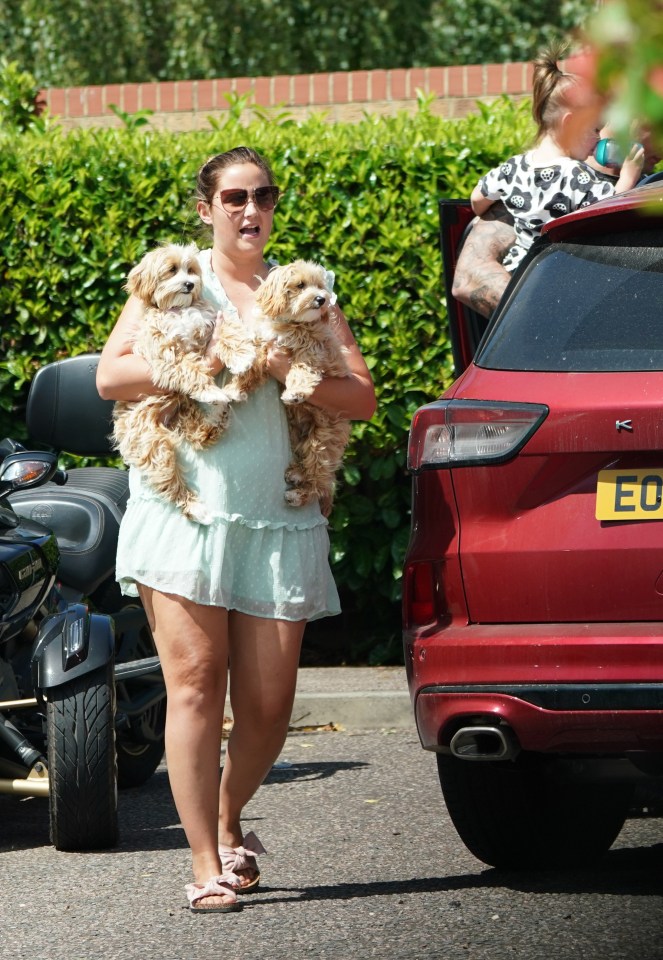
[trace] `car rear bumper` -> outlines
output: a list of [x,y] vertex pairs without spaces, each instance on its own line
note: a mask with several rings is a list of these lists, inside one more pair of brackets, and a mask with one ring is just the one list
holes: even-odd
[[510,726],[521,749],[539,752],[601,754],[635,751],[663,751],[663,623],[630,624],[452,625],[440,631],[409,631],[405,636],[406,663],[417,728],[424,749],[446,750],[458,729],[474,724]]
[[[600,754],[636,751],[663,751],[663,710],[556,710],[544,709],[514,695],[485,689],[481,692],[446,692],[439,688],[426,688],[416,697],[415,718],[422,745],[425,749],[438,750],[448,747],[454,734],[461,728],[473,723],[506,724],[511,728],[521,749],[534,752]],[[658,699],[663,698],[663,683],[659,688]]]

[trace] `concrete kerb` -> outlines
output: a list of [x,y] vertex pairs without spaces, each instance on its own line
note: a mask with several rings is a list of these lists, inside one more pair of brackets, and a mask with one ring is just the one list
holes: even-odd
[[[347,730],[361,729],[414,728],[414,719],[404,667],[334,667],[308,668],[300,668],[296,695],[291,718],[292,727],[318,727],[333,723]],[[225,715],[232,719],[232,710],[227,700]]]

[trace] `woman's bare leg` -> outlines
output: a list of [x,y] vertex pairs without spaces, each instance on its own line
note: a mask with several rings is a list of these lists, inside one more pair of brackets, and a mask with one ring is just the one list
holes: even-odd
[[255,793],[281,751],[286,738],[294,699],[301,646],[306,621],[293,622],[258,618],[231,611],[229,615],[230,673],[230,694],[233,713],[233,727],[228,741],[220,790],[219,811],[219,843],[235,847],[242,843],[243,835],[240,820],[243,808]]
[[[175,804],[192,853],[192,865],[195,882],[202,883],[222,873],[217,842],[221,739],[228,666],[228,612],[222,608],[198,605],[182,598],[141,587],[140,593],[149,617],[162,667],[167,691],[166,754],[169,778]],[[230,898],[210,897],[204,899],[203,906],[219,905]]]

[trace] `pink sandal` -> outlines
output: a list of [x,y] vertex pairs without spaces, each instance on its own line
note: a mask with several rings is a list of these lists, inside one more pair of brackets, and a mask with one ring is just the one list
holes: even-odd
[[[205,884],[190,883],[185,886],[190,911],[196,913],[224,913],[242,910],[242,905],[239,901],[235,891],[238,878],[225,872],[223,875],[211,877]],[[194,905],[199,901],[210,896],[222,896],[232,898],[230,902],[208,907]]]
[[[231,874],[234,878],[233,889],[243,894],[257,889],[260,881],[260,872],[256,861],[257,855],[263,854],[267,852],[258,838],[252,830],[244,837],[243,844],[235,848],[223,845],[219,845],[219,854],[225,877]],[[236,876],[239,871],[252,870],[256,875],[246,883],[242,883],[240,878]]]

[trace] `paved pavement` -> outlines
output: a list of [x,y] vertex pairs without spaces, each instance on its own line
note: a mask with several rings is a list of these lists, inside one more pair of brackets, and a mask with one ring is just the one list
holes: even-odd
[[[297,692],[292,714],[291,725],[312,727],[332,724],[347,729],[391,729],[414,728],[414,722],[404,666],[382,667],[304,667],[299,670]],[[226,712],[230,718],[232,713],[228,702]]]
[[629,819],[611,852],[597,865],[548,872],[495,871],[475,859],[459,840],[443,804],[433,755],[421,749],[415,729],[348,730],[297,730],[289,734],[280,759],[244,811],[243,829],[257,832],[270,854],[261,858],[262,880],[257,892],[243,898],[243,912],[205,917],[188,913],[183,885],[191,878],[189,852],[170,791],[165,763],[142,788],[120,791],[120,843],[114,850],[59,854],[48,842],[48,804],[39,798],[0,797],[0,960],[551,960],[663,960],[663,819]]
[[185,909],[184,883],[190,879],[190,857],[170,791],[165,762],[142,788],[120,791],[120,844],[113,850],[59,854],[48,842],[48,804],[36,798],[0,796],[0,960],[258,960],[549,960],[663,960],[663,818],[637,816],[628,821],[610,853],[597,865],[547,873],[496,871],[475,860],[456,835],[442,801],[433,755],[421,750],[410,707],[404,668],[302,668],[292,727],[279,760],[244,811],[244,828],[256,830],[269,851],[258,892],[243,898],[242,913],[200,918]]

